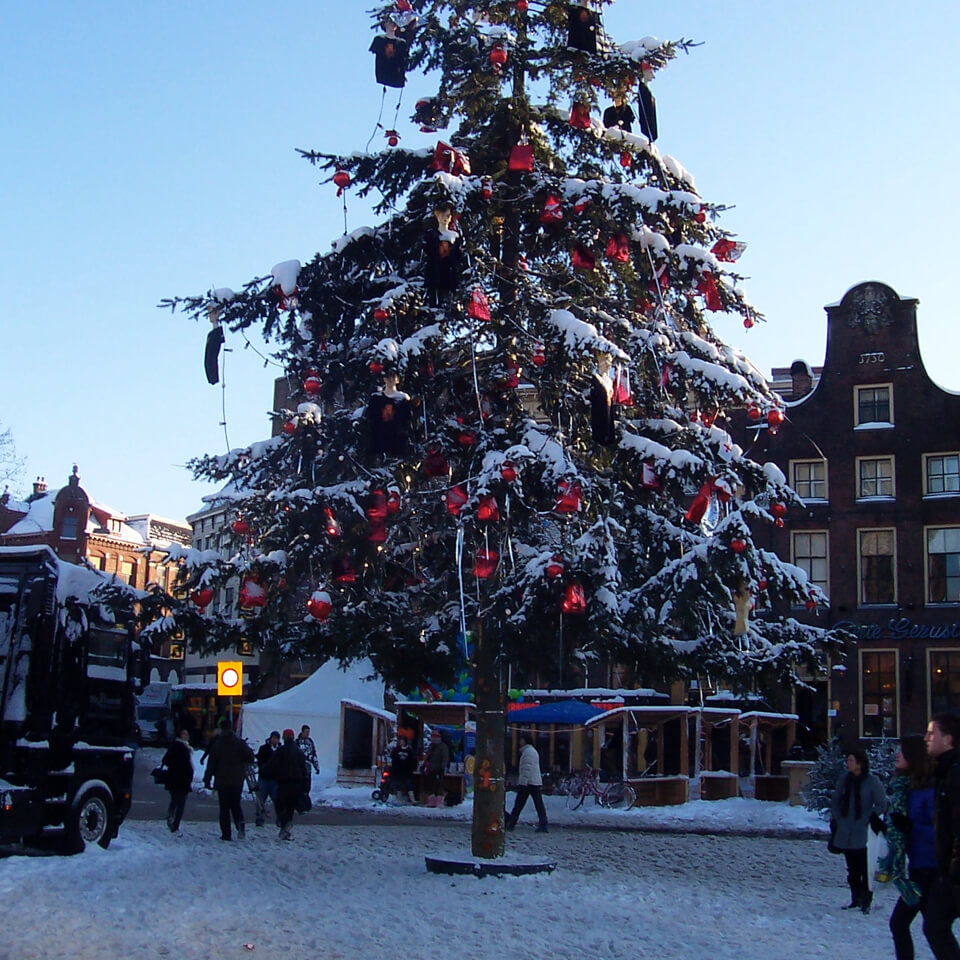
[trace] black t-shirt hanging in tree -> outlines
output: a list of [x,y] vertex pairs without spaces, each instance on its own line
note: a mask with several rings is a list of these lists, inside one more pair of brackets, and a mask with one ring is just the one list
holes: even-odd
[[626,132],[632,132],[632,123],[636,118],[632,108],[627,104],[620,105],[612,105],[605,110],[603,116],[603,123],[606,128],[619,128]]
[[568,7],[568,46],[587,53],[596,53],[597,47],[597,15],[584,6],[575,4]]
[[645,83],[641,82],[639,94],[639,121],[642,132],[651,142],[656,140],[658,135],[656,109],[656,102],[654,96]]
[[456,289],[460,278],[460,256],[458,235],[449,231],[440,232],[437,228],[427,231],[424,242],[425,269],[424,274],[425,284],[429,290],[440,290],[449,292]]
[[609,377],[604,377],[594,374],[590,392],[592,435],[594,442],[602,446],[610,446],[615,444],[617,439],[615,427],[616,415],[616,407],[612,382]]
[[380,85],[398,88],[404,87],[407,62],[407,43],[404,39],[379,36],[373,40],[369,50],[374,53],[376,58],[375,63],[376,80]]
[[372,396],[367,406],[365,415],[368,429],[369,449],[371,453],[381,453],[393,456],[402,456],[406,453],[412,417],[412,409],[409,396],[401,391],[390,397],[379,391]]
[[209,384],[213,385],[219,382],[218,360],[220,349],[225,339],[222,329],[219,324],[211,329],[207,335],[205,347],[204,363],[205,373]]

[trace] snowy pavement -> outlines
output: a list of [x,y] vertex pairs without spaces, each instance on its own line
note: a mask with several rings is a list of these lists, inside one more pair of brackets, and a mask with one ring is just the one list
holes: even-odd
[[[426,874],[424,855],[469,853],[469,825],[430,823],[431,817],[465,817],[468,806],[439,811],[397,808],[398,822],[371,826],[296,825],[293,843],[278,842],[273,827],[249,828],[246,840],[222,844],[215,823],[185,822],[183,838],[171,837],[162,822],[126,822],[107,852],[95,847],[74,858],[10,858],[0,861],[0,895],[7,907],[0,931],[0,960],[107,960],[129,958],[305,960],[443,960],[464,957],[618,960],[799,960],[817,956],[841,960],[894,955],[886,923],[896,895],[889,885],[880,887],[871,916],[838,909],[848,899],[842,859],[828,854],[822,839],[716,836],[616,829],[615,819],[649,814],[668,827],[684,815],[693,826],[708,814],[732,828],[777,817],[800,824],[812,815],[784,805],[737,801],[629,812],[563,811],[561,798],[549,798],[553,827],[547,835],[534,833],[531,809],[508,841],[511,854],[546,855],[559,861],[553,874],[495,879]],[[323,803],[370,804],[355,790],[337,802],[334,791],[324,791]],[[607,829],[568,829],[563,822],[579,816]],[[918,960],[931,956],[917,928]]]

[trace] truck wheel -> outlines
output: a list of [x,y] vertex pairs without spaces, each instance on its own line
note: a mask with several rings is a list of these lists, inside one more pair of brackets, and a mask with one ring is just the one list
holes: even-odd
[[112,838],[111,827],[113,816],[113,799],[108,791],[100,787],[93,787],[82,794],[74,804],[68,814],[67,831],[67,842],[70,852],[82,852],[88,843],[96,843],[106,850]]

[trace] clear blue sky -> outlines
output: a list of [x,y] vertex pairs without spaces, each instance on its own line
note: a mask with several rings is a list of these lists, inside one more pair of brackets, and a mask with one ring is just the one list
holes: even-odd
[[[318,187],[316,171],[294,153],[296,147],[346,152],[363,150],[376,121],[381,91],[374,81],[366,0],[279,0],[275,4],[34,0],[3,4],[0,43],[0,324],[0,423],[11,428],[30,482],[38,473],[60,486],[76,462],[89,493],[121,511],[183,517],[196,509],[205,490],[180,466],[195,454],[224,451],[220,388],[207,385],[201,363],[206,326],[155,308],[162,298],[241,284],[286,259],[308,260],[343,231],[342,211],[331,186]],[[704,46],[672,63],[655,81],[661,134],[657,145],[693,172],[703,197],[735,206],[721,222],[750,244],[739,265],[750,277],[746,294],[770,321],[748,333],[733,319],[718,322],[719,335],[743,347],[763,372],[801,356],[816,365],[824,357],[824,307],[858,282],[875,278],[920,301],[920,339],[926,366],[940,385],[960,391],[953,229],[958,211],[956,92],[960,87],[956,42],[960,16],[955,0],[784,3],[753,0],[618,1],[605,15],[606,27],[618,42],[650,36],[704,40]],[[227,361],[226,414],[231,447],[266,436],[274,373],[234,335]],[[399,125],[406,147],[434,143],[406,120],[418,95],[434,89],[429,77],[409,82]],[[350,198],[350,229],[372,221],[362,204]]]

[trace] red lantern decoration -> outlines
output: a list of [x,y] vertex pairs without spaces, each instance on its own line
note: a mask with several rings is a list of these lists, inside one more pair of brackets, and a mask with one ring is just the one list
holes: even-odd
[[328,618],[332,610],[332,603],[329,593],[323,590],[317,590],[311,595],[306,604],[307,610],[310,616],[315,620],[322,622]]
[[386,504],[388,514],[394,515],[399,512],[401,505],[401,498],[400,491],[395,488],[391,488],[388,493]]
[[571,615],[583,615],[586,611],[586,599],[584,589],[580,583],[573,582],[566,585],[562,607],[563,613]]
[[562,222],[563,216],[560,199],[551,193],[547,198],[542,212],[539,219],[541,223],[548,224],[554,224]]
[[497,552],[488,548],[479,548],[476,553],[474,558],[473,575],[479,579],[487,579],[493,575],[498,564],[499,557]]
[[571,514],[579,512],[581,508],[582,494],[581,485],[574,481],[561,481],[559,485],[559,493],[555,505],[555,512],[562,514]]
[[240,592],[239,599],[240,606],[245,609],[258,608],[263,608],[266,604],[266,592],[264,588],[257,577],[251,575],[243,580]]
[[479,522],[494,522],[500,520],[500,514],[496,498],[490,495],[480,497],[476,512],[476,517]]
[[333,176],[333,183],[338,187],[337,194],[338,197],[342,195],[345,188],[350,185],[351,181],[350,175],[346,170],[338,169]]
[[472,292],[470,301],[468,307],[468,316],[482,321],[490,321],[491,317],[488,298],[484,292],[480,287],[475,287]]
[[587,130],[591,129],[590,109],[588,104],[580,103],[574,103],[571,109],[569,120],[570,125],[577,129],[583,129]]
[[423,467],[424,475],[429,478],[440,477],[445,477],[449,475],[449,465],[439,448],[435,447],[431,447],[426,450],[423,463]]
[[786,419],[783,411],[776,407],[768,411],[766,418],[771,434],[775,434]]
[[249,524],[241,518],[237,518],[232,525],[233,532],[238,535],[246,535],[249,531]]
[[618,262],[626,263],[630,261],[630,255],[629,242],[626,234],[619,232],[611,237],[606,248],[606,256],[611,259]]
[[351,559],[347,556],[340,556],[335,558],[332,563],[331,574],[331,578],[333,582],[339,585],[346,585],[356,582],[356,573]]
[[214,590],[208,587],[204,587],[194,591],[191,595],[191,600],[196,606],[202,610],[210,604],[214,598]]
[[448,490],[445,496],[446,509],[449,515],[458,517],[461,509],[468,499],[468,494],[462,485],[456,485]]
[[504,480],[511,483],[517,479],[518,473],[514,465],[508,461],[504,461],[501,467],[501,475]]
[[383,489],[376,488],[370,491],[370,503],[366,510],[367,517],[374,520],[381,520],[386,518],[387,514],[387,506],[386,495]]
[[384,365],[380,362],[375,360],[368,363],[368,368],[372,374],[377,375],[381,374],[384,369]]
[[320,379],[315,375],[309,375],[304,381],[303,386],[306,393],[314,396],[319,394],[322,385]]
[[595,256],[592,251],[582,246],[576,246],[571,255],[572,265],[575,270],[591,271],[595,269],[596,263]]
[[382,322],[386,321],[390,315],[390,310],[383,308],[376,308],[373,312],[373,316],[374,320]]
[[544,345],[541,340],[536,342],[533,353],[531,357],[531,361],[535,366],[540,367],[544,366],[546,362],[545,351]]
[[323,507],[324,525],[324,529],[327,536],[331,538],[338,538],[341,534],[341,528],[339,523],[332,508],[328,506]]
[[293,420],[289,420],[283,423],[283,432],[289,436],[294,434],[296,431],[296,422]]
[[743,553],[747,547],[746,541],[740,538],[733,538],[730,542],[729,546],[734,553],[739,554]]
[[558,554],[553,556],[546,566],[545,571],[546,575],[552,579],[556,579],[563,575],[564,567],[561,555]]

